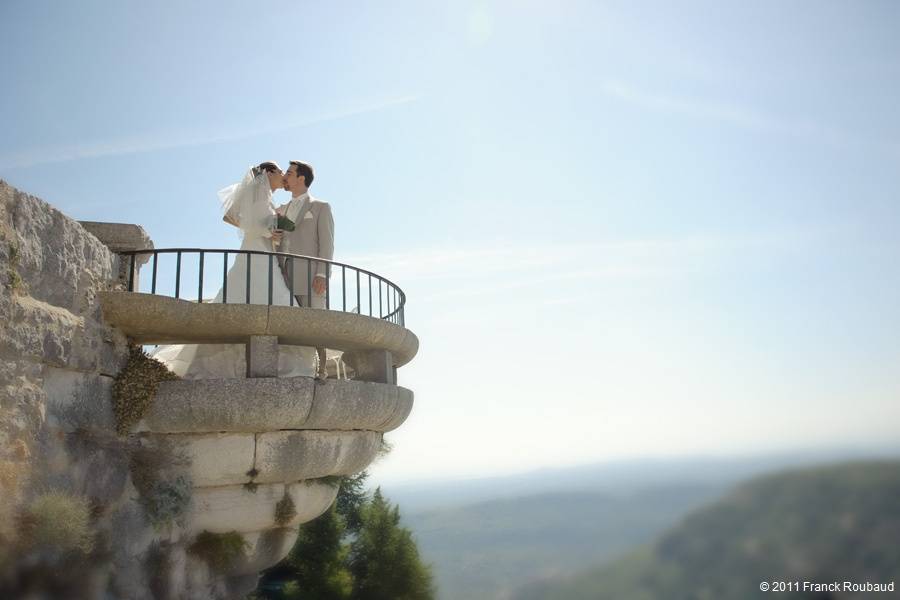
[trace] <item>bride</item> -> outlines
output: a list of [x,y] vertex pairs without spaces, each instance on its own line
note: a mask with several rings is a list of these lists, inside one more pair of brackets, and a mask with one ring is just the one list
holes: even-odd
[[[274,227],[276,215],[272,200],[273,191],[283,187],[283,172],[275,162],[264,162],[249,170],[241,182],[219,191],[225,222],[241,229],[243,240],[239,250],[273,252],[271,232]],[[245,344],[241,344],[161,345],[151,354],[176,374],[187,379],[241,378],[246,376]],[[247,303],[247,260],[249,256],[251,281],[249,304],[269,304],[269,277],[272,282],[272,305],[290,305],[290,294],[276,260],[272,262],[272,272],[268,273],[270,263],[268,255],[249,254],[237,254],[233,266],[228,270],[226,287],[219,290],[212,303]],[[313,348],[294,346],[279,346],[278,377],[315,376],[316,352]]]

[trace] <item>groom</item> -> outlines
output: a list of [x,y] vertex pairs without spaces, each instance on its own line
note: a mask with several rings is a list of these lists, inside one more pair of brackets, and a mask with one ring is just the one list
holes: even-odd
[[[296,225],[293,231],[275,230],[273,240],[282,242],[278,251],[294,254],[317,257],[332,260],[334,250],[334,222],[330,205],[310,195],[308,190],[314,180],[314,171],[310,164],[299,161],[290,161],[290,165],[283,178],[283,187],[293,195],[291,201],[277,209],[278,213],[284,215]],[[322,309],[326,307],[326,288],[329,272],[327,263],[294,259],[283,265],[286,283],[293,286],[292,292],[300,306]],[[318,346],[318,379],[327,377],[325,349]]]

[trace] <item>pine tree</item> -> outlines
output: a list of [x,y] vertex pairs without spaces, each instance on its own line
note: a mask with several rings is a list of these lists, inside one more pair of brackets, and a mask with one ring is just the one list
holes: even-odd
[[333,505],[329,510],[319,517],[301,527],[298,539],[288,558],[288,564],[291,574],[290,580],[295,582],[300,597],[304,600],[347,600],[353,585],[349,571],[345,568],[347,549],[342,543],[344,526]]
[[434,591],[430,569],[422,563],[410,531],[400,525],[399,509],[384,498],[379,487],[371,500],[362,510],[362,526],[350,549],[349,567],[354,579],[352,600],[430,600],[434,598]]
[[301,526],[298,540],[288,557],[263,575],[255,597],[286,600],[432,600],[435,594],[430,569],[422,563],[410,530],[401,526],[399,508],[385,499],[379,487],[370,500],[365,490],[365,481],[368,475],[365,471],[355,476],[343,478],[335,504],[320,517]]
[[338,513],[344,520],[347,533],[354,535],[358,534],[362,525],[362,509],[368,501],[368,495],[365,490],[365,483],[368,476],[368,471],[363,471],[355,476],[342,478],[338,495],[336,501],[336,508]]

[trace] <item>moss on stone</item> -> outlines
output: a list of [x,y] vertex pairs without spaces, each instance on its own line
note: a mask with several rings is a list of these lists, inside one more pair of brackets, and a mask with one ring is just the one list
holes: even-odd
[[339,488],[345,478],[344,476],[329,475],[322,477],[313,479],[305,480],[304,483],[308,485],[320,484],[324,484],[329,486],[333,488]]
[[243,557],[249,546],[241,534],[235,531],[219,534],[204,531],[197,536],[192,545],[188,547],[188,551],[206,562],[212,570],[222,573],[227,572],[234,563]]
[[298,515],[293,500],[286,490],[283,497],[276,505],[275,510],[275,515],[274,519],[276,524],[280,526],[285,526]]
[[7,274],[8,280],[7,284],[12,293],[24,291],[25,286],[23,281],[17,270],[19,259],[19,248],[16,240],[8,243],[8,261]]
[[129,359],[125,366],[115,378],[112,393],[112,399],[117,431],[120,435],[126,435],[144,416],[151,406],[159,385],[163,381],[181,379],[159,361],[150,357],[138,346],[131,345],[129,349]]

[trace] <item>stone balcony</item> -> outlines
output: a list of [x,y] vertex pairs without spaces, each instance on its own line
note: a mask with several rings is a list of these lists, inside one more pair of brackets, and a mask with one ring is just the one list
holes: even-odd
[[[411,361],[418,349],[418,338],[395,317],[388,319],[351,312],[262,304],[201,302],[136,291],[107,291],[98,293],[104,319],[137,344],[246,344],[247,378],[183,380],[161,382],[151,407],[130,433],[154,445],[165,445],[187,461],[193,497],[183,534],[188,537],[203,533],[241,533],[249,548],[244,561],[232,568],[231,577],[255,573],[278,562],[288,553],[297,537],[297,527],[329,509],[338,491],[331,478],[361,472],[379,455],[383,434],[400,426],[412,410],[413,392],[397,385],[397,369]],[[322,347],[341,353],[354,378],[329,378],[321,382],[309,377],[277,377],[279,347],[286,345]],[[133,285],[146,255],[123,254],[121,274]],[[294,511],[288,520],[278,514],[278,505],[289,497]]]

